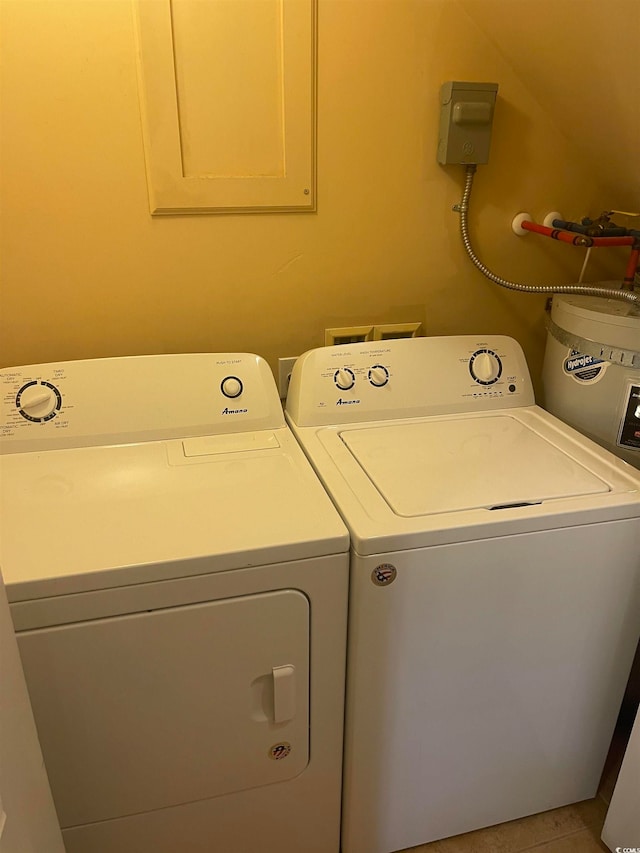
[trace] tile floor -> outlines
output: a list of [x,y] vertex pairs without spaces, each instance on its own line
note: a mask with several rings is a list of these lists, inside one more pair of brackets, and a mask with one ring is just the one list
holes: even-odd
[[609,849],[599,840],[607,806],[603,799],[599,797],[591,800],[450,838],[411,848],[411,853],[523,853],[600,853]]
[[600,839],[603,823],[630,732],[623,727],[616,732],[603,774],[598,796],[594,799],[480,830],[411,848],[409,853],[525,853],[593,853],[610,852]]

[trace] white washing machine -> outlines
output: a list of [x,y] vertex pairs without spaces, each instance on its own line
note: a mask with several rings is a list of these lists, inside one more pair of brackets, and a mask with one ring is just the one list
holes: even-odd
[[67,853],[267,853],[337,853],[339,838],[348,558],[348,533],[287,426],[269,367],[259,357],[246,354],[199,354],[94,360],[11,368],[0,373],[2,488],[0,558],[33,709]]
[[351,531],[351,561],[342,847],[344,853],[387,853],[595,796],[640,631],[640,478],[637,471],[536,406],[525,358],[516,341],[502,336],[467,336],[375,342],[314,350],[300,357],[293,371],[287,405],[288,420]]

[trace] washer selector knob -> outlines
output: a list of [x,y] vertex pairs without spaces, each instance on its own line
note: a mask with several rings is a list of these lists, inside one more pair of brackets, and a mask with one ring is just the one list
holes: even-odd
[[489,385],[495,383],[499,378],[502,372],[502,364],[500,359],[495,352],[488,350],[479,350],[473,354],[470,360],[469,367],[470,372],[473,379],[480,384],[485,385]]
[[243,391],[243,383],[237,376],[227,376],[222,381],[220,387],[223,394],[226,398],[234,399],[240,396]]
[[334,381],[337,387],[341,390],[349,390],[355,385],[355,375],[351,369],[347,368],[340,368],[334,372]]
[[369,382],[375,387],[384,387],[389,381],[389,374],[387,368],[380,364],[375,364],[369,369],[368,376]]
[[62,406],[62,400],[60,392],[53,384],[43,381],[33,381],[23,386],[18,392],[16,399],[16,405],[21,416],[28,420],[34,422],[44,422],[54,418]]

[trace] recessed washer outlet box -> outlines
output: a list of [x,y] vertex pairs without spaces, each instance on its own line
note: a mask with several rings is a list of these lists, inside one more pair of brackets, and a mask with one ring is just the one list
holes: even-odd
[[369,341],[375,341],[423,336],[423,329],[421,321],[410,323],[390,323],[371,325],[334,328],[325,330],[325,346],[341,345]]
[[373,325],[361,326],[357,326],[327,329],[325,331],[325,346],[341,345],[351,343],[355,343],[374,340],[374,329]]
[[374,331],[373,340],[385,340],[403,338],[421,337],[423,334],[422,325],[419,321],[414,323],[394,323],[378,325],[374,327]]

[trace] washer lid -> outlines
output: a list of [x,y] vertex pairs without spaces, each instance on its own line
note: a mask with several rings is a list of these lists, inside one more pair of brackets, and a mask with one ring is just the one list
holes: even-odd
[[608,493],[608,485],[520,421],[508,416],[425,421],[345,431],[341,435],[342,440],[390,507],[398,516],[411,517],[475,509],[497,509],[561,498]]

